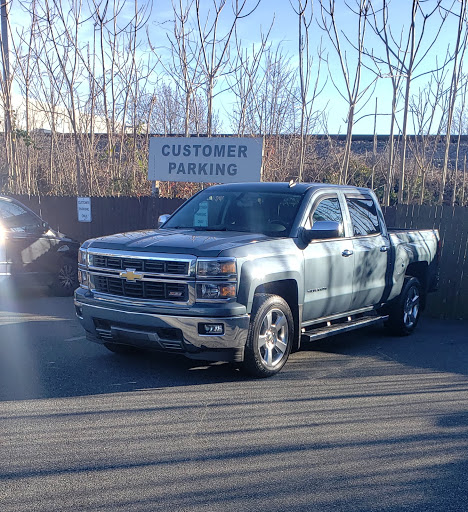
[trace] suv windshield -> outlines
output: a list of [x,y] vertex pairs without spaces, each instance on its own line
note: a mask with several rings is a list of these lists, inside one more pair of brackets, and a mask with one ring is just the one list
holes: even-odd
[[38,217],[18,204],[8,201],[0,200],[0,223],[4,229],[15,232],[31,232],[39,230],[42,228],[42,220]]
[[289,235],[294,220],[303,197],[301,194],[288,193],[227,191],[217,192],[208,190],[200,193],[190,200],[164,224],[164,228],[186,228],[207,231],[235,231],[265,234],[271,236],[285,237]]

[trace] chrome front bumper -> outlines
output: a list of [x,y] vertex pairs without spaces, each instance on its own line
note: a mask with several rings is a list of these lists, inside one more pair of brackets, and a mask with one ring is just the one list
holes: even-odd
[[[77,317],[87,333],[87,338],[98,343],[116,343],[136,347],[182,354],[193,359],[220,361],[242,361],[248,331],[250,316],[246,314],[226,317],[180,316],[154,313],[129,311],[124,307],[113,304],[107,304],[103,301],[97,305],[92,303],[79,293],[75,293],[75,306]],[[211,324],[209,323],[224,324],[224,335],[213,335],[199,334],[199,324]]]

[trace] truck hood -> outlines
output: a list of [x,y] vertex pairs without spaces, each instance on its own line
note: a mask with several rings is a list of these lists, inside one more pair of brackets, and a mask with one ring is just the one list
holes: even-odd
[[197,231],[181,229],[162,229],[160,230],[148,230],[124,233],[106,236],[90,240],[83,245],[87,248],[126,251],[178,254],[188,254],[197,256],[214,257],[226,250],[273,239],[263,234],[258,234],[235,232],[218,232]]

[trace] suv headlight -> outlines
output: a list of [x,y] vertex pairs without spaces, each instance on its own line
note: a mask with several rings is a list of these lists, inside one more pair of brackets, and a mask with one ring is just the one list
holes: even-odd
[[237,290],[237,267],[236,260],[232,258],[205,258],[197,260],[197,280],[196,291],[197,299],[201,300],[214,301],[219,300],[223,301],[236,298]]

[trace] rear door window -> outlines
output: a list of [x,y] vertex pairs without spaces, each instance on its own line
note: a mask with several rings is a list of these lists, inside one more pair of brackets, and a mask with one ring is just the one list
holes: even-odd
[[369,196],[365,196],[353,197],[347,196],[346,199],[353,229],[353,236],[364,236],[376,234],[381,232],[376,206],[373,199]]

